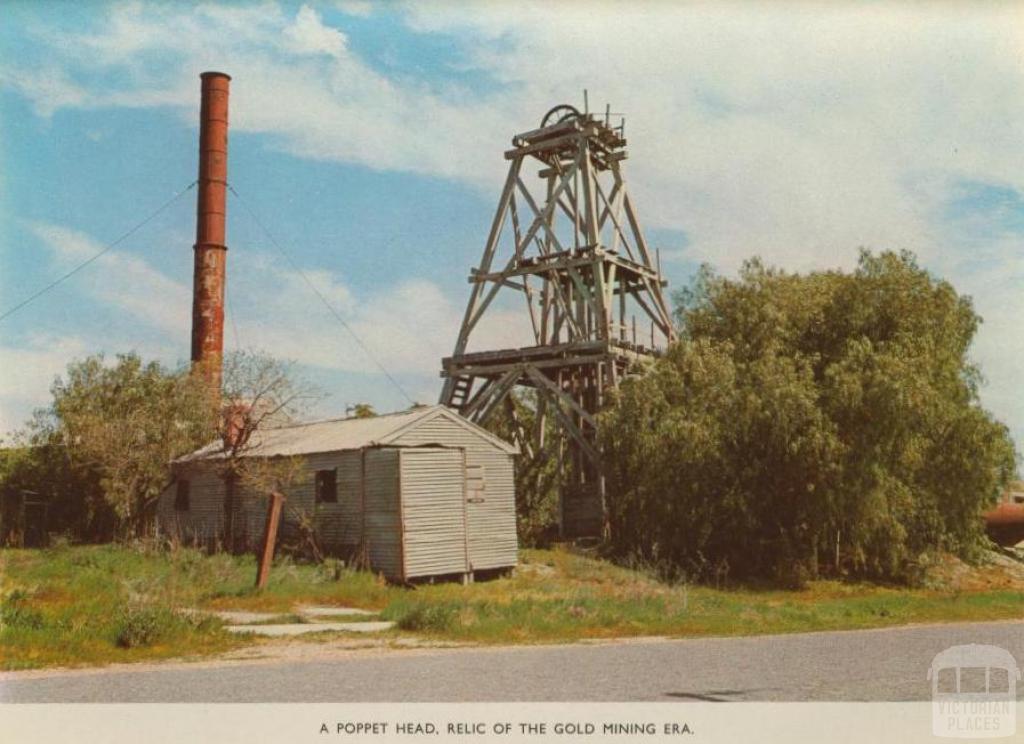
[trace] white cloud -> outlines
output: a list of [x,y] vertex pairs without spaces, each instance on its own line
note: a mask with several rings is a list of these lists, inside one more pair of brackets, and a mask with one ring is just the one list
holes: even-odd
[[291,50],[300,54],[313,54],[322,53],[332,57],[340,57],[345,51],[347,40],[345,34],[337,29],[328,27],[324,25],[319,14],[309,6],[303,5],[298,12],[294,23],[285,28],[284,35],[288,42]]
[[[630,183],[646,225],[684,230],[688,241],[675,257],[708,261],[728,272],[753,253],[791,269],[853,265],[858,248],[908,248],[974,298],[986,318],[975,352],[989,379],[985,400],[1024,432],[1024,414],[1016,390],[1021,345],[1019,283],[1001,281],[1021,247],[1016,237],[983,239],[950,225],[944,210],[963,181],[999,184],[1024,192],[1024,156],[1018,122],[1024,121],[1020,63],[1024,9],[1009,3],[970,7],[954,4],[582,4],[525,2],[515,4],[411,3],[402,7],[411,33],[446,34],[458,50],[458,67],[493,81],[481,94],[450,80],[413,71],[387,74],[352,52],[343,28],[330,28],[310,5],[290,14],[277,4],[190,6],[132,4],[112,7],[98,32],[51,39],[55,62],[34,82],[19,87],[44,115],[63,107],[172,105],[194,122],[197,72],[211,67],[235,73],[232,113],[234,131],[268,134],[276,145],[297,156],[457,179],[493,192],[505,164],[500,155],[512,133],[534,127],[545,110],[562,100],[580,104],[582,88],[588,88],[593,109],[626,111]],[[373,336],[376,321],[395,332],[390,360],[403,365],[432,338],[431,361],[451,347],[414,317],[404,318],[379,291],[376,302],[340,281],[335,299]],[[126,72],[128,84],[86,91],[68,70],[99,67]],[[423,296],[424,314],[454,336],[462,308],[445,309]],[[153,52],[181,61],[147,68],[140,61]],[[343,12],[359,15],[373,10],[363,3],[340,3]],[[961,259],[968,253],[981,254],[992,272]],[[407,284],[386,289],[398,299]],[[8,85],[19,74],[8,68]]]
[[[1006,5],[968,13],[957,6],[803,6],[527,4],[523,6],[405,5],[409,27],[417,32],[458,34],[461,67],[475,68],[499,81],[487,95],[471,94],[448,81],[386,75],[347,50],[344,31],[326,26],[312,6],[302,6],[293,17],[274,3],[252,6],[145,6],[137,3],[113,8],[101,32],[59,40],[86,65],[86,56],[134,70],[131,84],[118,89],[60,96],[49,106],[174,105],[193,117],[197,72],[210,66],[235,72],[234,130],[272,134],[279,146],[299,156],[449,177],[492,188],[504,165],[499,155],[513,131],[529,128],[554,101],[578,101],[587,86],[595,110],[607,99],[627,116],[632,184],[648,224],[686,230],[688,257],[732,268],[753,252],[795,268],[851,262],[858,245],[911,247],[927,257],[935,244],[934,226],[926,216],[933,202],[962,177],[1024,186],[1024,156],[1011,123],[1024,117],[1015,53],[1020,41],[1015,8]],[[133,63],[143,52],[176,53],[184,64],[139,72]]]
[[[231,262],[227,292],[225,348],[255,347],[320,372],[345,373],[366,379],[341,392],[355,400],[372,400],[381,395],[379,362],[390,374],[405,380],[416,401],[434,401],[439,389],[440,358],[451,351],[462,318],[464,297],[453,297],[428,279],[405,279],[386,286],[355,289],[333,271],[307,265],[298,270],[275,255],[249,250]],[[0,348],[0,432],[16,429],[36,407],[47,403],[49,383],[75,358],[106,350],[108,354],[133,349],[146,358],[174,365],[187,354],[191,289],[161,272],[143,258],[112,250],[98,258],[89,269],[103,280],[79,282],[80,287],[98,301],[133,318],[133,338],[114,338],[92,331],[72,338],[37,336]],[[97,254],[103,247],[89,235],[63,226],[37,222],[30,227],[63,270]],[[499,348],[525,344],[524,314],[498,306],[478,329],[474,337],[479,348]],[[362,346],[321,302],[317,292],[332,306],[359,340]]]
[[[276,355],[322,369],[375,375],[380,374],[374,358],[391,374],[437,379],[441,357],[450,353],[462,319],[462,297],[453,297],[429,279],[407,279],[381,287],[354,289],[333,273],[320,269],[303,268],[301,273],[268,256],[248,251],[245,261],[234,264],[228,301],[236,303],[235,313],[240,346],[255,345],[272,351]],[[522,315],[499,308],[477,332],[478,343],[498,348],[523,344]],[[372,359],[309,287],[301,275],[305,274],[372,354]]]
[[984,322],[973,351],[988,380],[982,399],[1024,439],[1024,399],[1017,390],[1024,333],[1018,320],[1024,311],[1023,235],[985,237],[992,215],[982,215],[978,224],[957,224],[946,213],[962,182],[996,183],[1024,193],[1024,156],[1017,122],[1024,120],[1024,96],[1019,69],[1024,9],[1009,5],[987,6],[984,12],[955,5],[702,5],[636,4],[626,7],[529,3],[489,7],[482,13],[409,4],[410,26],[425,32],[457,33],[476,44],[472,60],[504,83],[525,110],[538,110],[562,98],[575,103],[586,86],[595,110],[611,99],[614,110],[627,111],[631,185],[647,224],[684,230],[689,243],[673,257],[708,262],[728,272],[754,253],[791,270],[853,265],[858,247],[913,249],[926,265],[973,297]]
[[66,72],[58,67],[51,66],[40,69],[0,69],[0,88],[8,87],[15,90],[30,100],[36,113],[43,118],[49,118],[59,109],[81,107],[87,104],[89,93],[83,88],[71,81]]
[[340,0],[334,4],[339,10],[347,15],[364,18],[372,16],[374,8],[373,3],[369,0]]
[[1020,37],[1008,7],[970,14],[953,5],[890,9],[882,6],[729,6],[642,4],[625,7],[537,4],[469,13],[456,6],[447,11],[410,4],[411,24],[420,30],[459,32],[476,41],[475,62],[506,83],[528,112],[565,98],[579,104],[583,87],[590,89],[592,107],[602,111],[605,99],[628,114],[626,128],[633,157],[628,167],[647,221],[688,231],[688,256],[730,268],[755,251],[795,267],[840,261],[828,251],[840,251],[848,265],[858,245],[911,247],[926,253],[933,237],[916,182],[971,177],[1024,185],[1024,152],[1011,142],[1024,109],[1014,58]]
[[[122,310],[151,327],[175,336],[188,335],[191,319],[191,289],[159,272],[143,259],[112,249],[94,261],[90,268],[102,279],[81,283],[84,290],[100,301]],[[62,269],[67,270],[100,253],[105,247],[86,234],[63,226],[36,222],[31,228],[53,255],[58,266]]]
[[71,359],[88,355],[87,346],[80,337],[35,335],[19,345],[3,344],[0,348],[0,357],[3,361],[0,371],[0,437],[22,428],[35,408],[45,405],[51,384],[56,377],[64,373],[67,364]]
[[[271,134],[280,148],[304,158],[357,163],[378,170],[398,170],[463,179],[479,184],[491,183],[501,169],[501,161],[487,157],[508,144],[500,110],[450,84],[430,85],[414,79],[394,81],[358,57],[348,53],[345,32],[325,25],[316,10],[304,5],[291,17],[277,5],[150,5],[132,3],[110,7],[101,30],[83,35],[40,31],[40,42],[49,45],[71,70],[95,72],[117,70],[126,81],[115,86],[95,84],[83,90],[65,73],[55,79],[66,92],[49,101],[46,93],[22,85],[21,90],[49,113],[60,108],[144,107],[165,106],[179,109],[190,124],[196,120],[198,73],[217,68],[233,75],[232,131]],[[178,58],[179,63],[145,65],[141,58]],[[5,74],[13,80],[27,73],[9,61]],[[457,149],[447,149],[445,141],[462,143]],[[438,132],[449,138],[439,143]]]

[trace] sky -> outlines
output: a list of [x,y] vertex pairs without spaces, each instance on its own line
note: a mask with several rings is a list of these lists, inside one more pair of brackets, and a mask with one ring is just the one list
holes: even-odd
[[[0,44],[0,313],[111,243],[196,179],[199,72],[212,69],[232,74],[229,180],[238,195],[229,198],[226,348],[260,348],[296,362],[296,372],[325,392],[316,415],[340,415],[355,402],[370,402],[381,412],[438,399],[440,358],[451,352],[468,296],[467,274],[478,263],[507,165],[502,155],[513,134],[538,127],[544,112],[560,102],[582,106],[584,88],[593,109],[624,112],[630,154],[625,173],[649,242],[658,247],[670,288],[684,286],[702,262],[729,276],[750,256],[791,271],[854,267],[859,250],[910,249],[924,266],[971,297],[984,320],[971,351],[985,378],[981,399],[1024,443],[1024,329],[1024,6],[1008,3],[550,3],[331,2],[321,3],[83,3],[7,0]],[[78,274],[0,322],[0,436],[16,430],[48,397],[51,383],[73,358],[130,351],[174,366],[188,360],[195,203],[192,190]],[[477,340],[500,348],[509,342],[513,309],[498,306]],[[320,302],[303,277],[313,282],[373,354],[371,358]]]

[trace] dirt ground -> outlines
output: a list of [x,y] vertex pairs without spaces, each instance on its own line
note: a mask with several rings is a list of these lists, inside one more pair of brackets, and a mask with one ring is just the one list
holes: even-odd
[[987,554],[987,562],[977,566],[971,566],[950,555],[944,555],[938,564],[929,570],[926,584],[931,587],[959,591],[977,591],[1011,589],[1024,590],[1024,551],[1019,546],[1015,552],[1019,557],[1015,558],[1001,552],[991,551]]

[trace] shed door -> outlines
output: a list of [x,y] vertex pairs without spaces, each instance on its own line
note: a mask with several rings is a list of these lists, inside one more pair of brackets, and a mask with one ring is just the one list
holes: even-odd
[[403,540],[406,578],[467,572],[467,549],[466,510],[464,504],[463,450],[449,448],[410,448],[400,450]]

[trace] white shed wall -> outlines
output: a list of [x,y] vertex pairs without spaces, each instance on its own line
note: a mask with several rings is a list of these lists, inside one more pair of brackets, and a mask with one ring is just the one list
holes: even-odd
[[415,425],[395,439],[392,443],[409,447],[433,444],[463,448],[466,454],[465,461],[467,466],[479,465],[485,469],[486,490],[483,503],[467,504],[468,541],[471,570],[483,570],[516,566],[518,548],[515,512],[515,493],[513,456],[504,452],[487,439],[467,428],[442,416],[436,416]]

